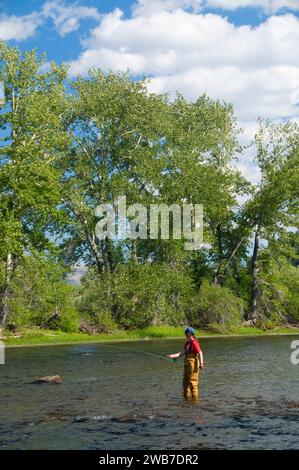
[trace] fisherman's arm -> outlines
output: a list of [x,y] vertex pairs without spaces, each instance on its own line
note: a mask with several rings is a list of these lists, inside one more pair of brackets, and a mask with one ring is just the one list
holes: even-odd
[[193,344],[195,348],[197,356],[199,359],[199,368],[202,369],[203,369],[204,366],[203,355],[201,348],[198,342],[194,342]]
[[169,358],[169,359],[173,359],[181,357],[185,355],[185,351],[181,351],[181,352],[173,354],[169,354],[165,356]]
[[199,365],[200,369],[203,369],[204,366],[203,355],[202,351],[200,350],[198,354],[199,356]]

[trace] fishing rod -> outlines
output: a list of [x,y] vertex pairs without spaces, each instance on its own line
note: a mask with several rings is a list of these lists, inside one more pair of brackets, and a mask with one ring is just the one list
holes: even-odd
[[[169,364],[169,358],[153,353],[147,351],[130,348],[125,347],[121,346],[116,346],[109,344],[101,343],[108,347],[119,350],[124,350],[141,353],[142,354],[147,354],[147,355],[159,358],[161,361],[161,359],[166,360]],[[177,369],[176,366],[177,358],[175,358],[171,360],[171,361],[173,365],[176,379],[177,385],[179,386],[180,381],[178,375]]]
[[131,351],[133,352],[137,352],[142,354],[146,354],[152,356],[165,360],[169,362],[169,359],[163,356],[153,353],[147,351],[130,348],[118,346],[113,346],[110,344],[101,343],[104,344],[106,346],[114,349]]

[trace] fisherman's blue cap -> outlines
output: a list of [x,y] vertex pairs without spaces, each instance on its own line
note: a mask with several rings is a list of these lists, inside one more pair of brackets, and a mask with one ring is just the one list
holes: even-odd
[[189,333],[193,335],[194,337],[195,335],[195,329],[191,327],[188,327],[187,329],[186,327],[185,334]]

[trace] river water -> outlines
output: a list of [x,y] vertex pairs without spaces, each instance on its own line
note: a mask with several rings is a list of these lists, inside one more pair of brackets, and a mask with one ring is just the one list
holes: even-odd
[[[299,449],[299,367],[290,363],[290,342],[297,337],[280,336],[252,338],[211,338],[200,340],[205,359],[205,368],[200,377],[200,400],[196,403],[183,401],[181,391],[181,381],[183,369],[183,359],[175,363],[164,358],[165,354],[180,351],[184,340],[162,340],[106,344],[75,345],[51,347],[15,348],[6,350],[6,365],[0,367],[0,449],[96,449],[100,450],[127,449],[169,450],[224,449]],[[37,377],[59,374],[63,379],[63,385],[39,385],[30,383]]]

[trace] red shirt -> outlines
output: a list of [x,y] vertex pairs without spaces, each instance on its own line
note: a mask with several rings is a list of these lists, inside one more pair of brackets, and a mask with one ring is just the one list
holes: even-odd
[[187,340],[184,346],[185,352],[187,354],[199,354],[201,351],[200,345],[196,339],[190,339],[188,340]]

